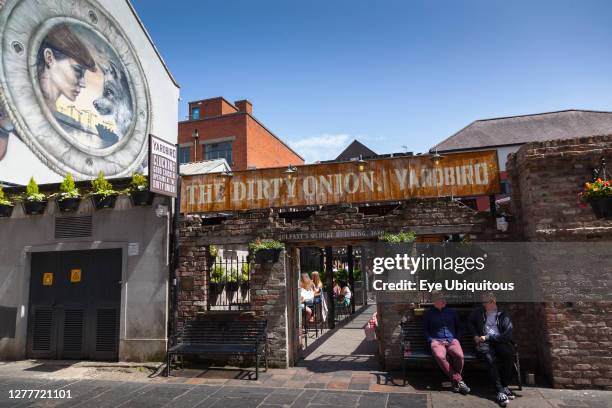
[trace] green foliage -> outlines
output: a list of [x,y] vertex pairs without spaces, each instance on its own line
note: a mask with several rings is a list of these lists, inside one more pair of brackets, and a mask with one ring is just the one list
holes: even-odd
[[13,204],[8,198],[3,190],[3,188],[1,184],[0,187],[0,205],[11,206],[13,206]]
[[[338,281],[344,281],[348,283],[349,280],[348,275],[348,270],[344,269],[339,269],[336,274],[335,279]],[[361,271],[360,269],[354,267],[353,272],[354,281],[361,281],[362,276]]]
[[251,270],[251,264],[249,263],[245,263],[242,265],[241,276],[241,280],[244,281],[248,281],[249,279],[250,274]]
[[81,195],[78,189],[75,185],[74,177],[69,173],[68,173],[60,185],[59,199],[62,200],[70,198],[77,198],[81,196]]
[[112,184],[107,180],[106,180],[102,171],[100,171],[98,177],[91,181],[92,190],[92,194],[95,195],[109,196],[119,194],[113,188]]
[[276,240],[270,239],[262,239],[264,240],[257,239],[249,244],[249,249],[253,254],[260,250],[267,249],[283,249],[285,245],[281,242]]
[[238,273],[237,269],[233,268],[232,269],[227,271],[226,277],[225,281],[227,282],[225,283],[234,283],[238,282]]
[[401,232],[397,234],[385,233],[379,237],[379,240],[384,242],[393,243],[414,242],[416,238],[416,233],[413,231],[406,232]]
[[238,269],[232,267],[229,271],[222,265],[215,265],[212,269],[210,275],[210,283],[219,284],[230,283],[234,283],[239,281]]
[[214,245],[209,245],[209,252],[210,256],[215,257],[217,257],[218,253],[218,248]]
[[139,173],[134,173],[132,176],[130,187],[131,190],[136,192],[137,191],[143,191],[148,189],[148,180],[147,176],[144,175]]
[[43,194],[39,192],[39,188],[33,177],[32,176],[26,188],[26,192],[25,199],[28,201],[36,201],[40,202],[45,200],[46,196]]
[[214,283],[218,284],[223,282],[224,281],[225,273],[225,269],[223,266],[219,265],[215,265],[211,271],[210,276],[210,283]]

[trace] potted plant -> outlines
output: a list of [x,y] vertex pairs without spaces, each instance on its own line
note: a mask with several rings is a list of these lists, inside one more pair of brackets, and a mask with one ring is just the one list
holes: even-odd
[[597,218],[612,218],[612,180],[605,180],[598,178],[592,182],[585,182],[584,189],[579,196],[581,202],[590,204]]
[[271,239],[266,239],[262,240],[258,239],[249,244],[249,250],[255,257],[255,262],[259,264],[268,263],[273,263],[278,262],[279,256],[281,251],[284,247],[284,243]]
[[238,271],[235,269],[231,269],[233,270],[229,271],[226,277],[226,290],[230,292],[234,292],[238,290],[239,285],[238,278]]
[[210,289],[213,294],[220,294],[223,290],[225,270],[222,265],[215,265],[212,269],[210,275],[210,280],[209,285]]
[[249,287],[251,268],[251,264],[247,262],[248,263],[243,263],[241,270],[240,283],[241,289],[244,294],[248,289]]
[[59,187],[60,191],[57,195],[56,201],[59,208],[61,212],[75,212],[78,210],[81,199],[81,195],[78,189],[75,185],[74,177],[69,173],[68,173],[62,182]]
[[1,183],[0,185],[0,217],[9,217],[11,216],[14,205],[8,198],[4,192]]
[[146,206],[151,205],[154,197],[154,195],[148,188],[148,180],[146,176],[138,173],[134,173],[131,180],[130,189],[130,194],[132,202],[135,206]]
[[112,208],[114,207],[118,194],[118,192],[114,190],[112,184],[107,180],[106,180],[102,171],[101,170],[97,178],[91,181],[92,190],[91,195],[92,200],[94,205],[96,209]]
[[405,232],[402,232],[395,234],[387,232],[380,236],[378,240],[388,243],[395,243],[414,242],[416,238],[416,233],[413,231],[409,231]]
[[47,204],[47,199],[44,194],[39,192],[39,187],[32,176],[26,188],[26,191],[23,203],[26,214],[32,215],[37,214],[41,214],[45,211]]

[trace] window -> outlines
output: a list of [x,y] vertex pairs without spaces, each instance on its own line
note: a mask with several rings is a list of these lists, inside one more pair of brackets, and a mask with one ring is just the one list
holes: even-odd
[[179,153],[178,151],[179,158],[179,162],[180,164],[187,163],[190,161],[190,147],[188,146],[179,146]]
[[200,117],[200,107],[194,107],[191,112],[192,120],[199,119]]
[[231,165],[232,163],[232,142],[221,142],[219,143],[213,143],[207,144],[203,146],[204,150],[204,159],[209,160],[223,158]]

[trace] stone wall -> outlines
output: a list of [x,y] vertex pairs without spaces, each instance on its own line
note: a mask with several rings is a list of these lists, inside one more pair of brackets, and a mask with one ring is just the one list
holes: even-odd
[[[541,242],[570,241],[583,243],[612,241],[612,220],[596,219],[590,206],[579,206],[577,196],[585,182],[591,180],[593,168],[598,167],[602,157],[612,162],[612,136],[599,136],[567,140],[526,144],[515,154],[509,155],[508,170],[511,183],[513,208],[521,237],[526,240]],[[578,388],[599,388],[612,389],[612,311],[612,302],[565,302],[533,305],[534,336],[537,340],[537,352],[541,370],[555,387]],[[584,268],[592,258],[584,256]],[[601,268],[600,260],[593,268]],[[554,273],[543,268],[542,273]]]
[[284,251],[279,258],[279,263],[255,264],[251,275],[250,290],[251,307],[257,317],[266,319],[268,323],[268,347],[269,364],[274,367],[287,367],[288,362],[287,327],[287,261]]
[[[180,327],[184,320],[194,318],[197,313],[205,310],[207,291],[206,273],[209,245],[245,244],[258,237],[281,239],[288,247],[323,242],[342,242],[346,241],[375,242],[382,232],[398,232],[402,230],[414,230],[418,235],[439,234],[467,234],[473,238],[486,239],[507,239],[511,235],[497,233],[494,228],[494,221],[487,213],[478,213],[459,203],[448,198],[412,200],[380,207],[378,212],[375,206],[362,207],[347,205],[319,206],[314,212],[310,209],[303,218],[289,217],[273,209],[244,212],[213,218],[194,215],[183,217],[180,223],[179,282],[193,279],[193,289],[180,289],[178,317]],[[273,265],[254,265],[251,280],[251,306],[257,316],[268,318],[273,365],[282,366],[287,364],[287,339],[290,334],[287,327],[287,282],[289,270],[284,256],[281,261]],[[379,319],[381,333],[380,340],[382,363],[386,366],[392,367],[399,364],[399,344],[397,336],[400,320],[408,311],[409,305],[381,305],[378,310],[384,318]]]

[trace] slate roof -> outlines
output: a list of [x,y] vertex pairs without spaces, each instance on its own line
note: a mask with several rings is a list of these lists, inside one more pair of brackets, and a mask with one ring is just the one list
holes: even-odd
[[195,175],[213,173],[219,173],[225,171],[231,172],[231,168],[223,157],[222,159],[218,159],[208,160],[186,163],[180,165],[180,175]]
[[432,147],[432,151],[436,149],[441,152],[456,150],[465,150],[498,146],[523,144],[530,142],[575,138],[607,134],[612,134],[612,112],[580,110],[566,110],[562,111],[479,120],[475,121],[438,144]]
[[354,140],[351,144],[346,147],[338,156],[334,161],[346,161],[363,156],[363,157],[376,156],[377,154],[366,146],[357,140]]

